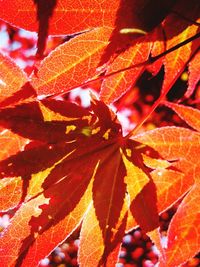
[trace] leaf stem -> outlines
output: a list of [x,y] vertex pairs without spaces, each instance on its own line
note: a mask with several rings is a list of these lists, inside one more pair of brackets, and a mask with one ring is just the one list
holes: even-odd
[[156,101],[152,106],[150,110],[149,112],[148,110],[148,114],[145,114],[143,118],[141,120],[136,126],[136,127],[129,132],[125,137],[125,139],[127,139],[131,137],[136,132],[151,115],[154,111],[165,98],[168,92],[170,91],[171,87],[169,87],[168,90],[165,90]]
[[[153,57],[151,55],[148,59],[148,60],[141,62],[137,64],[131,65],[125,68],[120,69],[116,71],[106,74],[102,76],[98,76],[98,77],[87,81],[81,84],[68,88],[68,91],[69,91],[78,87],[83,87],[97,81],[106,79],[107,78],[115,75],[122,72],[135,68],[149,65],[153,63],[164,56],[170,53],[187,44],[191,42],[200,37],[200,32],[198,32],[198,33],[182,42],[168,49],[162,53],[158,55]],[[68,92],[62,92],[64,93],[61,93],[50,95],[47,97],[63,96]]]
[[148,59],[148,60],[141,62],[137,64],[131,65],[129,67],[123,68],[119,70],[112,72],[88,81],[85,83],[82,84],[84,85],[89,84],[89,83],[103,79],[104,79],[119,73],[122,72],[138,67],[139,67],[152,64],[153,63],[164,56],[170,53],[187,44],[191,42],[200,37],[200,32],[182,42],[170,48],[156,56],[152,57],[150,56]]
[[[163,91],[163,92],[160,96],[152,106],[148,114],[145,114],[143,118],[141,120],[136,126],[136,127],[129,132],[125,137],[125,139],[127,139],[131,137],[131,136],[137,132],[137,131],[143,124],[151,115],[154,111],[165,98],[169,91],[170,91],[171,87],[170,85],[167,90]],[[200,31],[199,33],[176,45],[162,53],[154,57],[150,58],[151,62],[152,63],[159,59],[163,56],[171,52],[172,52],[186,44],[200,37]]]
[[198,33],[182,42],[172,47],[160,54],[154,57],[150,57],[150,60],[153,60],[149,63],[154,63],[155,61],[168,54],[187,44],[191,42],[200,37],[200,32],[198,32]]

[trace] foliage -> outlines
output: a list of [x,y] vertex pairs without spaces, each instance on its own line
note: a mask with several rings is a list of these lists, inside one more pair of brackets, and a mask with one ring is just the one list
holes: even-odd
[[[0,167],[0,200],[2,212],[13,211],[13,216],[9,225],[2,231],[0,257],[2,266],[35,266],[79,226],[81,226],[78,260],[80,266],[115,266],[124,233],[139,225],[155,243],[160,251],[159,258],[160,266],[179,266],[198,253],[200,245],[198,237],[200,233],[200,189],[199,185],[200,163],[197,156],[200,144],[200,111],[196,108],[184,104],[194,96],[200,78],[199,65],[199,23],[200,5],[198,0],[182,1],[155,1],[143,0],[139,2],[131,0],[100,1],[86,1],[52,0],[47,2],[40,0],[15,1],[1,0],[0,18],[16,27],[38,32],[37,50],[31,74],[29,69],[22,70],[7,54],[0,53],[0,124],[1,128],[0,151],[1,156]],[[157,76],[164,67],[164,77],[159,97],[145,115],[136,121],[137,126],[126,134],[118,119],[118,113],[113,110],[114,105],[119,111],[126,107],[125,101],[134,101],[132,93],[135,89],[134,85],[146,70],[153,76]],[[186,123],[186,127],[170,126],[156,128],[150,131],[145,130],[145,123],[157,107],[162,105],[171,109]],[[167,247],[162,247],[159,230],[159,214],[182,198],[182,201],[170,224],[167,235]],[[188,67],[188,87],[181,99],[176,103],[167,101],[166,96],[179,77]],[[90,107],[84,107],[72,101],[68,93],[79,86],[92,89]],[[60,36],[51,43],[47,40],[48,34]]]

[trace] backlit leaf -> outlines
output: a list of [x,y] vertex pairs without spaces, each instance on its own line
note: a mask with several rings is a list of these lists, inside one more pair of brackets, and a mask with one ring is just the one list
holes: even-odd
[[[171,166],[180,172],[182,175],[180,187],[176,186],[173,182],[173,187],[169,187],[169,173],[156,170],[157,174],[153,173],[152,177],[157,187],[159,199],[158,204],[162,202],[162,186],[165,191],[168,186],[168,193],[169,197],[163,199],[162,210],[165,206],[166,200],[169,201],[175,200],[184,195],[184,191],[188,193],[182,202],[170,224],[168,235],[168,243],[166,251],[165,251],[167,259],[166,264],[168,266],[177,266],[186,261],[197,253],[199,249],[199,241],[196,237],[199,230],[197,221],[199,221],[199,211],[196,205],[197,205],[199,193],[200,164],[198,159],[196,156],[200,148],[200,134],[194,131],[177,127],[162,127],[164,128],[157,129],[136,137],[136,140],[144,143],[158,151],[161,156],[170,161],[172,161]],[[198,129],[199,111],[194,109],[182,107],[181,105],[169,104],[172,108],[192,126]],[[171,170],[171,179],[177,181],[177,173]],[[159,177],[163,177],[160,180],[160,186],[156,182],[155,177]],[[152,138],[157,138],[155,143]],[[177,192],[177,188],[179,188],[179,192]],[[190,242],[191,246],[186,242]],[[189,114],[191,114],[191,118],[190,118]]]
[[22,185],[22,181],[20,177],[16,178],[10,178],[4,179],[0,181],[0,210],[2,211],[6,211],[10,209],[14,208],[20,203],[22,195],[22,190],[21,192]]
[[[163,91],[167,90],[172,87],[172,86],[183,71],[187,64],[189,60],[195,52],[198,46],[198,44],[194,42],[191,42],[187,44],[166,55],[164,61],[165,73],[165,77],[162,88]],[[168,16],[164,23],[164,27],[167,40],[166,44],[166,48],[168,49],[184,41],[190,37],[194,36],[198,30],[198,26],[194,25],[190,25],[186,20],[181,19],[177,20],[177,14],[173,14]],[[199,5],[197,2],[192,4],[194,5],[193,10],[191,7],[192,5],[188,7],[188,4],[183,5],[179,8],[178,12],[182,14],[186,13],[188,18],[195,19],[196,11],[197,13],[199,9]],[[176,23],[176,27],[174,26]]]
[[[137,79],[141,74],[144,70],[144,66],[136,68],[119,73],[105,79],[102,84],[100,96],[102,100],[106,103],[111,103],[116,100],[129,89],[133,86]],[[139,63],[147,60],[149,56],[151,43],[146,39],[143,40],[145,41],[141,41],[133,45],[127,50],[123,53],[122,53],[108,66],[106,74],[120,70],[120,69],[129,67],[130,65]]]
[[1,107],[4,103],[2,103],[6,98],[11,96],[15,93],[26,83],[27,79],[27,78],[24,72],[8,57],[0,53],[0,103]]
[[103,28],[99,28],[80,35],[74,38],[68,42],[60,46],[56,49],[46,58],[45,58],[36,75],[32,79],[32,84],[38,93],[39,94],[50,94],[62,92],[66,92],[73,87],[78,87],[78,86],[97,74],[95,69],[97,68],[104,50],[108,43],[109,36],[111,32],[111,29]]
[[[106,261],[111,262],[115,259],[126,227],[127,213],[129,208],[127,200],[133,201],[149,181],[148,173],[143,164],[143,158],[137,147],[138,143],[127,141],[122,136],[120,124],[112,120],[112,115],[106,105],[97,101],[91,104],[91,112],[70,102],[47,99],[40,102],[32,102],[1,110],[0,115],[0,124],[17,134],[30,140],[23,150],[5,159],[0,162],[0,174],[3,182],[0,192],[10,205],[10,209],[16,206],[16,212],[10,224],[2,233],[0,256],[3,264],[22,266],[35,266],[39,260],[47,255],[75,229],[83,218],[83,228],[81,232],[81,246],[79,254],[80,265],[84,266],[87,262],[88,267],[103,265]],[[90,247],[90,256],[85,258],[90,241],[93,235],[97,235],[94,242],[94,249]],[[9,193],[16,182],[16,189],[12,193],[12,197],[6,198],[4,193],[7,188]],[[21,226],[21,230],[17,235],[12,233],[16,231],[19,222]],[[145,224],[136,217],[138,222],[145,228]],[[130,186],[131,180],[136,186]],[[49,245],[49,236],[53,237]],[[20,198],[16,195],[21,190]],[[15,251],[11,245],[15,243]],[[158,210],[153,207],[155,213]]]
[[[176,167],[180,171],[188,175],[191,179],[195,179],[198,172],[199,166],[199,162],[195,156],[199,148],[200,140],[200,134],[194,131],[189,130],[184,128],[176,127],[162,127],[164,128],[159,128],[155,130],[149,131],[147,134],[139,135],[134,139],[143,143],[155,149],[164,158],[170,161],[173,161],[172,166]],[[156,142],[154,142],[154,138],[156,138]]]
[[186,94],[185,92],[185,97],[190,97],[195,89],[195,88],[198,83],[200,79],[200,75],[199,71],[200,67],[200,52],[199,50],[191,61],[190,60],[189,67],[189,73],[188,88]]
[[10,131],[6,129],[2,128],[0,128],[0,160],[3,160],[12,155],[16,154],[18,151],[23,150],[28,141],[28,139],[22,137],[17,135]]
[[[7,227],[1,230],[0,247],[0,266],[36,267],[39,261],[47,256],[76,229],[80,227],[80,242],[78,256],[78,266],[95,267],[115,266],[118,259],[120,246],[124,233],[137,226],[149,234],[160,250],[160,265],[172,267],[181,265],[199,252],[199,199],[200,161],[198,155],[200,148],[200,111],[194,108],[169,102],[161,103],[162,99],[157,95],[147,94],[146,89],[154,91],[154,86],[143,87],[143,79],[145,75],[141,77],[142,86],[138,83],[138,93],[130,92],[128,102],[120,99],[137,81],[144,71],[149,71],[160,85],[163,79],[162,93],[167,94],[183,71],[188,68],[188,88],[184,96],[193,98],[187,102],[198,107],[199,102],[194,92],[199,80],[199,16],[200,6],[198,0],[165,0],[161,1],[143,0],[139,2],[134,0],[109,1],[35,0],[20,1],[2,0],[0,4],[0,18],[15,26],[38,32],[38,50],[36,54],[41,61],[32,66],[35,40],[28,42],[23,36],[23,31],[2,23],[0,27],[3,32],[6,27],[10,45],[5,52],[19,61],[21,57],[32,60],[25,63],[33,72],[28,79],[23,71],[8,57],[0,54],[0,195],[0,212],[10,212],[12,217]],[[164,127],[145,132],[130,138],[131,133],[125,136],[117,117],[122,112],[134,125],[158,96],[157,104],[164,104],[173,110],[190,127]],[[161,247],[159,231],[159,214],[181,200],[181,203],[169,226],[166,248]],[[79,103],[86,100],[66,93],[77,87],[90,87],[100,93],[87,101],[91,104],[86,108],[71,102]],[[165,110],[155,116],[156,122],[149,116],[155,105],[143,121],[148,118],[153,125],[165,125],[166,121],[161,122]],[[48,34],[65,35],[49,38],[48,47],[49,55],[43,60],[43,54]],[[114,103],[118,112],[113,112],[105,105]],[[142,129],[150,127],[147,123]],[[196,36],[192,41],[187,39]],[[98,96],[104,102],[98,101]],[[178,116],[171,116],[176,120]]]
[[199,221],[200,223],[200,210],[199,206],[200,198],[200,191],[199,184],[196,184],[189,193],[184,199],[180,205],[177,212],[172,219],[168,232],[168,246],[166,250],[167,260],[167,266],[171,267],[174,266],[178,266],[197,254],[199,250],[200,244],[199,238],[198,238],[200,230]]
[[[50,215],[46,218],[41,214],[44,220],[41,220],[40,216],[37,217],[33,212],[29,227],[27,228],[27,220],[22,220],[20,224],[30,230],[22,233],[20,241],[19,238],[15,239],[15,236],[10,236],[10,234],[17,226],[19,219],[16,214],[12,221],[12,225],[8,228],[8,232],[2,237],[2,242],[9,242],[9,238],[16,244],[16,248],[20,248],[20,252],[15,250],[13,254],[13,258],[17,259],[18,264],[23,264],[20,266],[29,266],[33,267],[37,265],[39,261],[46,256],[62,241],[74,230],[80,222],[83,215],[87,208],[91,198],[91,184],[85,193],[76,207],[72,212],[61,219],[58,223],[54,225],[54,218]],[[26,213],[29,219],[31,214],[29,209],[33,204],[33,199],[25,204],[19,211]],[[8,254],[5,254],[2,258],[2,262],[8,261]],[[43,204],[42,209],[48,211],[48,206]],[[39,201],[40,197],[36,197],[36,204],[41,205]],[[57,189],[53,186],[50,191]],[[18,258],[17,253],[22,255]],[[22,261],[24,256],[26,256],[23,262]],[[49,224],[51,227],[47,228]],[[43,230],[47,227],[46,231]],[[51,199],[52,201],[55,199]],[[35,229],[35,233],[33,232]]]
[[180,105],[168,102],[165,102],[165,105],[169,107],[175,111],[180,117],[181,118],[190,126],[198,131],[200,131],[200,111],[191,107],[183,106],[185,105]]
[[[165,50],[165,43],[164,41],[163,30],[161,26],[159,27],[157,27],[152,34],[151,38],[152,42],[151,56],[154,57],[164,52]],[[152,64],[148,66],[147,65],[147,70],[151,72],[153,75],[157,75],[161,68],[163,64],[163,57],[161,58]]]
[[[91,29],[96,27],[109,26],[114,26],[115,18],[117,10],[119,6],[120,0],[107,2],[107,1],[100,2],[96,1],[88,1],[58,0],[52,16],[49,21],[49,34],[71,34],[77,32],[83,31],[87,29]],[[14,1],[10,0],[6,1],[2,0],[1,3],[1,19],[5,20],[14,25],[31,31],[38,31],[37,17],[36,6],[32,0],[27,0],[25,3],[19,0]]]

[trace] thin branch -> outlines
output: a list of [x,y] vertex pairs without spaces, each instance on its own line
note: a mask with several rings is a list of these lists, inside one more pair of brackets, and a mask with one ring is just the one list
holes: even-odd
[[137,132],[138,130],[151,115],[154,111],[160,104],[165,98],[167,94],[170,90],[171,89],[169,86],[169,89],[163,92],[160,96],[152,106],[150,110],[149,112],[148,110],[148,114],[145,114],[145,115],[141,120],[136,126],[135,128],[128,133],[125,137],[125,139],[128,139],[129,138]]
[[198,33],[182,42],[172,47],[160,54],[154,57],[150,57],[150,59],[153,60],[149,63],[154,63],[155,61],[168,54],[187,44],[199,38],[200,36],[200,32],[198,32]]
[[[129,67],[123,68],[119,70],[106,74],[102,76],[98,76],[97,78],[94,78],[83,83],[72,87],[68,88],[68,91],[72,90],[78,87],[83,87],[97,81],[106,79],[119,73],[132,69],[144,66],[147,66],[153,63],[164,56],[170,53],[187,44],[195,40],[200,37],[200,32],[182,42],[168,49],[162,53],[154,57],[150,56],[148,60],[141,62],[137,64],[130,65]],[[47,97],[49,97],[62,96],[66,94],[68,92],[65,92],[61,94],[60,93],[51,95]]]
[[[133,130],[130,131],[125,137],[125,139],[127,139],[129,138],[137,132],[138,130],[151,115],[158,106],[161,104],[170,90],[171,88],[169,85],[169,88],[163,92],[160,96],[152,106],[150,110],[140,121]],[[181,43],[173,47],[159,55],[155,57],[152,58],[155,59],[157,57],[158,57],[157,59],[161,58],[160,57],[160,55],[162,55],[166,52],[170,53],[170,52],[174,51],[174,48],[179,49],[177,48],[181,47]],[[188,39],[183,42],[182,41],[182,45],[184,42],[184,45],[187,44],[189,39],[193,41],[195,36],[198,36],[195,39],[200,37],[200,33],[199,33],[194,36]],[[189,62],[194,55],[192,55],[188,61],[187,63]],[[195,50],[195,53],[200,49],[198,48],[196,52]]]
[[194,24],[192,25],[200,26],[200,23],[191,19],[187,17],[175,10],[172,10],[171,13],[176,15],[182,19],[188,22]]

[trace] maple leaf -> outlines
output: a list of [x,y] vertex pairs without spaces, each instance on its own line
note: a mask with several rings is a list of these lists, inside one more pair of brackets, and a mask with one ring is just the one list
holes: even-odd
[[[61,0],[57,1],[53,1],[53,6],[57,2],[50,17],[45,18],[49,20],[49,34],[72,34],[76,32],[79,32],[97,27],[104,27],[102,26],[110,27],[114,26],[115,18],[120,2],[119,0],[110,2],[104,1],[100,3],[96,1],[82,1],[84,0],[76,1]],[[45,1],[38,0],[36,1],[29,0],[23,3],[19,0],[15,1],[7,1],[1,0],[1,13],[0,18],[18,27],[23,28],[30,31],[36,31],[38,30],[37,15],[37,7],[35,4],[36,3],[42,7],[45,6]],[[38,13],[40,13],[39,9]]]
[[[189,70],[189,84],[185,96],[191,96],[199,79],[198,65],[199,53],[199,4],[198,0],[185,1],[156,1],[157,9],[152,5],[153,1],[143,0],[139,4],[135,1],[104,1],[100,3],[95,1],[52,1],[44,17],[42,12],[46,4],[42,1],[7,1],[2,0],[1,18],[21,27],[36,31],[39,22],[38,56],[42,56],[46,39],[48,34],[73,34],[79,32],[78,36],[56,48],[41,63],[37,71],[31,75],[30,79],[7,57],[0,55],[0,62],[2,66],[0,85],[3,95],[1,99],[0,122],[1,129],[0,156],[0,203],[2,211],[12,210],[14,215],[9,226],[2,232],[0,257],[2,265],[17,266],[34,266],[77,228],[81,224],[79,258],[80,266],[113,266],[117,260],[123,233],[138,225],[156,240],[159,226],[158,214],[180,199],[184,198],[170,224],[167,249],[162,249],[161,264],[169,266],[180,265],[198,252],[199,242],[194,233],[199,232],[198,224],[200,211],[196,203],[199,199],[199,162],[194,156],[199,148],[199,110],[167,102],[164,104],[172,109],[192,128],[197,131],[176,127],[165,127],[136,136],[123,137],[121,127],[112,113],[103,102],[94,101],[88,110],[66,101],[47,98],[41,101],[36,101],[36,93],[44,95],[65,93],[78,86],[93,86],[92,82],[101,80],[100,99],[109,104],[119,99],[137,80],[145,69],[156,75],[164,64],[165,73],[161,98],[165,96],[187,65]],[[152,110],[162,101],[160,97]],[[10,141],[4,146],[4,140]]]
[[16,65],[12,59],[0,53],[0,67],[1,65],[0,72],[0,91],[1,89],[0,105],[2,106],[6,103],[2,102],[7,98],[10,97],[20,89],[27,81],[27,77],[25,73]]
[[[194,54],[199,47],[198,40],[188,43],[188,44],[182,47],[181,47],[165,56],[164,63],[165,73],[165,77],[162,88],[163,91],[167,90],[167,88],[172,86],[185,68],[190,59]],[[184,41],[190,37],[195,35],[198,31],[199,27],[193,23],[192,25],[187,20],[180,17],[177,21],[177,14],[175,13],[167,17],[163,25],[165,32],[167,40],[166,45],[166,50],[173,46]],[[193,1],[192,6],[187,3],[183,5],[177,5],[179,6],[174,8],[179,11],[177,13],[182,15],[189,19],[190,21],[195,20],[200,8],[198,1]],[[190,76],[193,72],[191,68]],[[175,29],[179,29],[178,31]]]
[[188,88],[185,94],[185,97],[189,98],[192,94],[194,92],[195,88],[198,83],[200,79],[199,69],[200,59],[200,51],[196,51],[198,52],[195,54],[193,59],[189,62],[189,67],[188,65],[190,76],[189,74],[188,84]]
[[[21,198],[21,193],[22,183],[21,178],[17,177],[15,178],[5,179],[0,181],[0,210],[3,211],[14,208],[19,202]],[[29,140],[18,135],[7,129],[1,127],[0,132],[1,137],[0,144],[0,159],[3,160],[9,157],[10,156],[14,155],[20,151],[22,151],[29,141]]]
[[[122,72],[113,76],[109,77],[103,81],[101,88],[100,96],[102,101],[106,103],[111,103],[116,100],[124,93],[133,85],[144,70],[144,65],[136,68],[128,70],[128,68],[126,72]],[[150,50],[151,46],[151,42],[149,42],[147,38],[143,38],[142,40],[138,40],[136,43],[131,45],[131,47],[124,52],[117,56],[115,60],[110,64],[108,66],[106,70],[106,74],[114,72],[123,68],[127,68],[134,63],[135,64],[146,61],[149,57]]]
[[[94,103],[92,107],[93,113],[71,103],[53,100],[44,100],[38,103],[34,102],[2,110],[0,116],[0,124],[33,141],[24,150],[0,162],[0,171],[2,179],[7,176],[8,182],[2,183],[2,189],[11,182],[17,183],[17,188],[23,185],[22,198],[19,200],[12,191],[13,199],[9,203],[17,205],[17,210],[10,225],[4,232],[1,240],[2,250],[1,260],[22,266],[34,266],[41,258],[45,256],[59,243],[67,237],[83,218],[79,256],[80,266],[101,266],[120,242],[127,225],[127,212],[129,208],[136,220],[147,232],[158,227],[157,210],[162,211],[188,192],[188,199],[193,190],[190,191],[193,181],[188,181],[188,177],[196,179],[198,163],[193,164],[189,169],[187,161],[198,147],[199,134],[187,129],[172,127],[166,127],[134,137],[134,140],[139,141],[157,150],[162,149],[161,156],[172,162],[168,163],[162,160],[150,158],[142,154],[146,151],[131,140],[125,141],[121,135],[121,129],[117,123],[113,121],[108,108],[101,102]],[[12,234],[19,222],[23,230],[21,236]],[[168,263],[170,267],[171,253],[179,252],[176,248],[171,252],[170,248],[173,244],[169,243],[169,248],[166,252],[169,258]],[[180,144],[181,137],[187,139],[190,135],[190,141],[183,148]],[[174,187],[187,181],[189,182],[180,188],[178,196]],[[191,249],[185,260],[198,252],[195,246],[195,252]],[[49,242],[48,235],[52,235],[52,243],[44,247],[44,242]],[[149,167],[154,170],[150,176],[143,162]],[[184,232],[192,238],[189,225]],[[182,114],[192,113],[193,117],[196,111],[190,109]],[[172,221],[170,229],[178,228],[177,224]],[[128,204],[125,196],[126,190],[129,195],[130,204]],[[148,206],[148,212],[144,214],[143,204]],[[31,258],[36,254],[34,263]],[[190,123],[194,124],[196,120],[192,119]],[[25,121],[26,128],[20,122]],[[27,124],[32,130],[26,130]],[[14,251],[12,242],[16,243]],[[172,229],[168,234],[173,236]],[[157,197],[153,192],[157,189]],[[38,126],[41,134],[38,136]],[[89,245],[93,239],[93,246]],[[181,240],[177,246],[181,247]],[[180,256],[178,261],[184,260]],[[41,251],[36,249],[41,246]],[[189,154],[184,152],[190,150]],[[16,179],[11,177],[20,177]],[[170,169],[171,165],[174,169]]]
[[[86,73],[77,86],[94,77],[93,72],[88,72],[90,59],[95,63],[91,69],[108,62],[113,55],[117,58],[109,65],[105,75],[109,75],[115,72],[119,72],[123,68],[128,71],[110,77],[103,82],[101,92],[102,100],[111,103],[116,100],[130,88],[132,87],[146,67],[150,70],[152,68],[147,66],[151,62],[148,58],[151,49],[152,56],[157,57],[159,52],[164,52],[163,32],[165,32],[166,42],[166,48],[169,49],[195,35],[198,31],[198,24],[191,25],[191,21],[195,21],[198,17],[199,5],[197,1],[193,0],[188,7],[188,2],[174,1],[165,1],[161,5],[159,1],[156,9],[152,7],[151,1],[144,0],[139,4],[134,1],[114,1],[107,6],[107,1],[100,4],[88,2],[89,3],[77,1],[75,5],[68,1],[63,0],[58,2],[52,2],[52,8],[48,10],[47,15],[42,17],[46,23],[40,23],[40,32],[45,32],[45,34],[39,34],[40,55],[44,49],[44,41],[46,37],[48,27],[51,34],[63,34],[74,33],[98,27],[109,27],[114,28],[112,32],[108,33],[105,29],[98,33],[104,38],[87,33],[79,38],[86,42],[82,45],[91,47],[91,40],[99,42],[99,38],[105,42],[104,53],[100,50],[96,61],[94,59],[98,49],[94,52],[89,49],[81,51],[78,47],[72,49],[70,45],[63,46],[59,49],[55,53],[42,63],[40,70],[41,76],[45,71],[48,81],[43,81],[47,85],[52,76],[52,84],[55,80],[56,85],[66,83],[65,89],[61,88],[60,93],[64,90],[68,91],[72,87],[76,86],[76,83],[67,83],[67,78],[75,68],[77,69],[84,68]],[[180,75],[190,59],[195,53],[199,44],[194,41],[184,46],[177,48],[175,52],[167,53],[164,59],[153,65],[154,67],[153,74],[157,73],[163,61],[165,68],[165,76],[163,86],[163,92],[167,93]],[[36,17],[36,8],[33,1],[27,2],[23,6],[20,0],[13,3],[7,1],[3,2],[3,8],[1,18],[12,22],[21,27],[28,27],[29,30],[35,30],[35,23],[31,17]],[[149,31],[155,28],[156,30],[147,34],[145,38],[137,39],[138,35],[131,34],[131,29]],[[57,69],[62,58],[70,61],[72,65],[69,69],[64,67],[64,73]],[[199,80],[197,74],[195,76],[195,60],[189,69],[190,71],[191,79]],[[40,11],[43,7],[43,2],[34,2],[38,5],[37,19],[41,20]],[[88,60],[83,60],[82,64],[73,60],[73,55],[83,59],[88,58]],[[162,26],[163,30],[159,31],[155,27],[164,19]],[[9,15],[12,9],[19,10],[14,17]],[[66,49],[77,52],[70,52],[69,57],[59,53],[66,53]],[[55,63],[53,68],[48,69],[50,60]],[[130,29],[126,35],[120,32],[125,29]],[[79,15],[79,24],[73,17]],[[139,63],[144,63],[140,67],[132,68]],[[192,93],[191,85],[189,85],[188,92]],[[60,73],[55,77],[54,72]],[[94,42],[97,48],[101,48]],[[173,6],[173,13],[170,12]],[[80,74],[80,71],[74,72]],[[44,89],[40,92],[46,92]],[[59,32],[61,28],[63,32]],[[98,15],[95,16],[96,11]]]
[[[178,127],[165,127],[148,132],[134,138],[134,139],[147,145],[158,151],[162,157],[170,161],[173,161],[172,166],[177,170],[181,171],[186,176],[183,180],[187,185],[187,193],[180,205],[170,224],[167,237],[168,237],[168,241],[167,248],[164,250],[165,254],[166,260],[163,266],[178,266],[194,256],[199,250],[199,240],[196,238],[199,232],[199,227],[200,211],[197,205],[199,198],[199,180],[200,166],[199,161],[196,156],[197,151],[199,151],[200,141],[199,127],[200,111],[193,108],[171,103],[165,103],[172,109],[193,128],[197,130],[196,131]],[[179,199],[182,195],[177,194],[176,199]],[[162,176],[162,172],[160,171],[159,175]],[[154,138],[156,138],[156,142],[154,142]]]
[[97,28],[97,29],[87,32],[78,36],[74,38],[68,42],[60,46],[56,49],[47,57],[43,60],[41,65],[36,74],[32,79],[32,84],[38,93],[39,94],[50,94],[62,92],[66,92],[73,88],[78,87],[79,85],[97,74],[95,69],[97,68],[105,48],[108,44],[108,39],[112,29],[102,28]]
[[[107,261],[113,263],[117,260],[118,246],[124,233],[128,226],[127,217],[129,208],[136,223],[131,226],[139,224],[146,232],[158,228],[158,219],[157,212],[163,211],[186,193],[191,194],[194,180],[188,181],[188,177],[196,179],[195,174],[199,165],[195,163],[189,170],[187,162],[198,145],[199,134],[187,129],[172,127],[166,127],[134,137],[134,140],[140,141],[149,147],[144,147],[134,141],[124,139],[121,134],[121,127],[112,120],[112,115],[106,106],[101,102],[93,103],[90,112],[70,102],[46,99],[40,102],[34,102],[22,104],[15,107],[2,110],[0,114],[0,124],[9,129],[14,133],[32,140],[24,149],[0,162],[0,172],[2,180],[0,193],[7,204],[3,209],[16,207],[17,210],[9,226],[4,231],[0,242],[2,247],[1,261],[12,265],[16,262],[17,266],[35,266],[39,260],[49,254],[54,247],[68,236],[83,220],[80,239],[79,261],[81,266],[100,266]],[[167,253],[169,267],[172,253],[178,253],[182,243],[180,238],[178,245],[169,242]],[[188,149],[187,145],[180,149],[180,137],[186,140],[190,135],[190,152],[185,154]],[[174,227],[177,230],[177,224],[172,221],[169,232],[170,240],[173,240]],[[195,117],[196,111],[189,108],[185,113],[186,119],[191,116]],[[19,236],[14,234],[16,228],[19,222],[23,230]],[[197,252],[196,245],[195,252],[191,249],[186,259],[178,258],[180,262],[186,260]],[[192,239],[191,226],[183,231]],[[156,149],[168,162],[157,158]],[[12,198],[8,199],[5,190],[12,192]],[[177,108],[181,109],[181,105],[167,104]],[[197,124],[197,120],[191,119],[190,124]],[[150,175],[146,166],[153,170]],[[180,185],[185,185],[180,187],[178,192],[176,188]],[[48,236],[52,237],[50,245]],[[146,153],[154,157],[145,156]],[[194,221],[199,218],[193,216]],[[13,250],[13,241],[16,245]],[[171,253],[170,246],[174,247]],[[149,148],[153,146],[154,152]],[[22,194],[17,193],[22,189]],[[129,196],[127,200],[126,191]],[[175,216],[174,221],[178,220]]]
[[[139,77],[145,69],[150,70],[155,76],[159,71],[163,63],[164,65],[165,74],[162,89],[164,95],[168,92],[185,68],[190,60],[197,52],[199,48],[198,40],[195,40],[170,52],[165,54],[166,51],[185,41],[199,32],[199,27],[198,22],[191,25],[191,21],[195,21],[198,16],[199,9],[200,7],[196,0],[189,4],[185,2],[183,3],[178,1],[174,8],[174,10],[179,12],[170,14],[165,18],[162,24],[158,26],[155,30],[149,33],[143,38],[137,38],[135,43],[129,42],[129,46],[125,51],[120,53],[109,65],[106,73],[108,76],[101,86],[101,99],[107,103],[111,103],[115,101],[134,85]],[[185,95],[189,97],[192,93],[199,78],[197,72],[195,71],[198,67],[197,59],[190,63],[189,84],[188,90]],[[195,80],[193,87],[192,88],[190,79]],[[164,53],[162,58],[158,57]],[[152,57],[149,58],[150,52]],[[152,66],[149,64],[153,62]],[[112,73],[115,75],[110,75]]]
[[[81,231],[81,237],[79,257],[80,265],[85,266],[100,266],[108,260],[112,262],[116,257],[122,237],[126,228],[127,214],[129,208],[128,193],[130,204],[135,200],[145,185],[149,183],[150,179],[148,171],[144,165],[141,153],[137,148],[138,143],[129,140],[128,142],[122,137],[120,125],[112,119],[112,115],[106,105],[101,102],[92,103],[91,112],[70,102],[47,99],[39,102],[31,102],[0,110],[0,125],[7,128],[16,134],[30,140],[23,150],[5,159],[0,162],[0,174],[3,182],[1,191],[5,200],[4,188],[11,181],[11,190],[17,182],[17,190],[12,192],[12,199],[8,203],[17,210],[9,226],[3,231],[1,241],[1,262],[9,265],[26,266],[35,266],[39,260],[49,254],[54,247],[63,240],[83,221],[83,227]],[[88,249],[92,239],[94,243],[94,249],[90,247],[93,252],[88,255]],[[136,220],[145,228],[145,223],[138,217],[136,209]],[[14,233],[18,223],[23,231],[19,231],[17,235]],[[21,186],[22,191],[20,198],[15,196]],[[153,205],[152,211],[157,215],[157,208]],[[52,238],[50,244],[48,236]],[[148,189],[152,192],[152,186]]]

